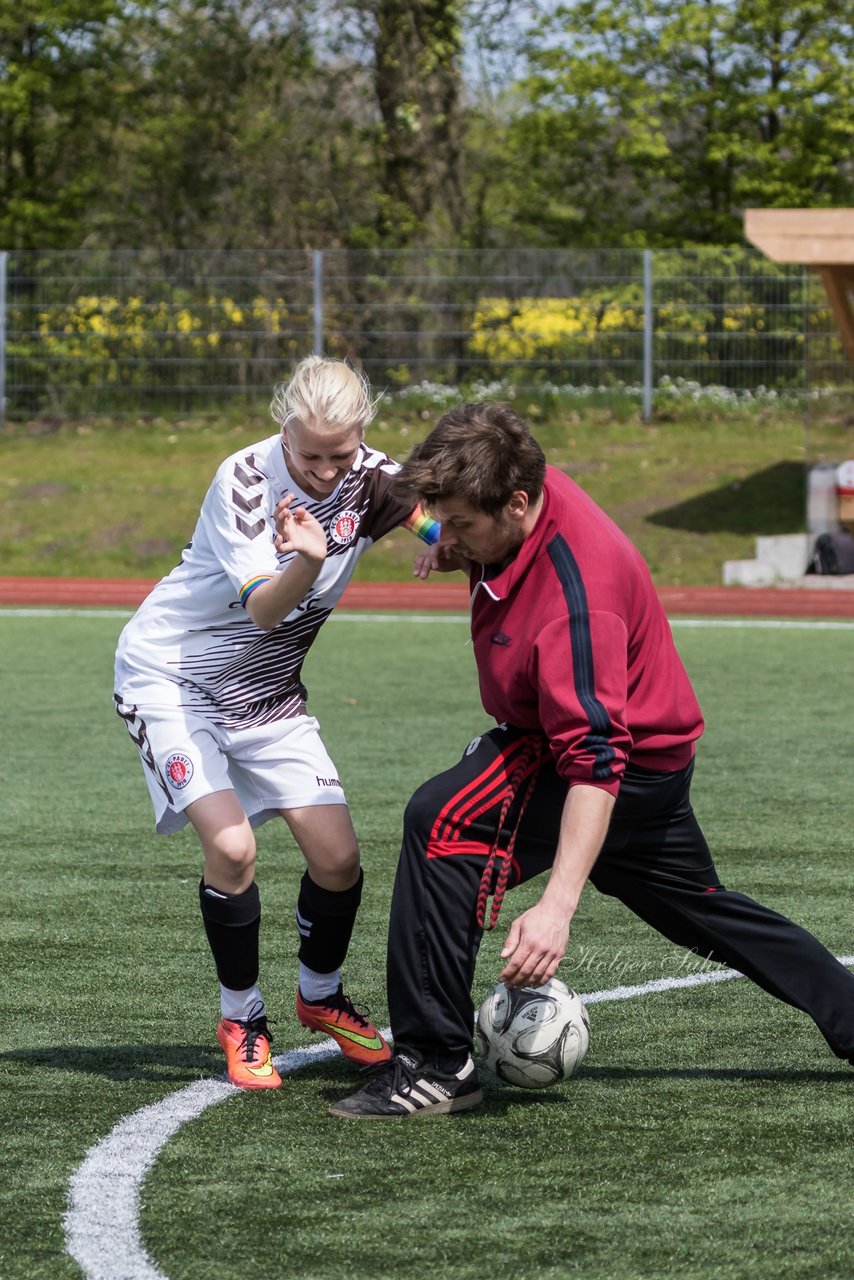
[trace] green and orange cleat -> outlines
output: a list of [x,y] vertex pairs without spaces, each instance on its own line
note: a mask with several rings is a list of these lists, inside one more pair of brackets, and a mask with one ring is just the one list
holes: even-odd
[[217,1027],[217,1039],[226,1056],[228,1080],[234,1085],[248,1089],[269,1089],[281,1087],[281,1078],[273,1064],[270,1046],[272,1038],[264,1016],[244,1021],[221,1019]]
[[391,1059],[391,1050],[381,1035],[366,1017],[356,1009],[339,984],[337,991],[332,995],[317,1002],[306,1002],[298,988],[296,999],[296,1012],[300,1023],[312,1032],[321,1032],[331,1037],[336,1041],[347,1058],[363,1066],[371,1066]]

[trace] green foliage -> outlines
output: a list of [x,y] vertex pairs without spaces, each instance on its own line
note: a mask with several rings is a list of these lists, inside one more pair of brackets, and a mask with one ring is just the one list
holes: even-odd
[[[0,247],[308,248],[394,246],[596,245],[653,246],[741,242],[744,206],[854,205],[854,30],[845,0],[709,0],[587,0],[556,6],[512,6],[505,0],[271,0],[148,0],[129,6],[116,0],[0,2]],[[479,82],[474,50],[502,50],[512,73]]]
[[114,25],[121,19],[124,6],[117,0],[23,0],[23,4],[3,0],[0,9],[0,249],[35,247],[47,243],[59,246],[77,242],[89,202],[97,198],[101,166],[109,152],[108,121],[112,118],[117,84],[124,74],[113,38]]
[[780,0],[715,0],[711,4],[658,0],[629,5],[622,0],[583,0],[547,16],[528,44],[531,72],[526,82],[529,110],[513,120],[512,143],[525,150],[530,160],[529,207],[519,217],[551,238],[570,231],[584,242],[692,244],[737,242],[741,236],[741,212],[745,206],[827,206],[852,202],[854,119],[854,31],[848,6],[837,0],[811,0],[793,6]]
[[[17,419],[40,408],[67,414],[163,405],[216,403],[225,388],[233,394],[271,383],[304,352],[313,333],[311,258],[310,254],[117,253],[11,255],[12,294],[7,311],[7,412]],[[424,376],[452,383],[479,373],[481,379],[509,378],[532,388],[546,379],[580,386],[642,382],[644,317],[641,253],[634,251],[510,255],[394,252],[324,254],[323,341],[327,353],[358,358],[378,383],[400,388]],[[652,254],[653,377],[738,387],[803,388],[809,363],[814,384],[828,382],[841,353],[822,334],[833,334],[834,320],[802,268],[770,264],[749,250],[708,246],[688,251],[658,250]],[[823,345],[817,356],[812,335]]]

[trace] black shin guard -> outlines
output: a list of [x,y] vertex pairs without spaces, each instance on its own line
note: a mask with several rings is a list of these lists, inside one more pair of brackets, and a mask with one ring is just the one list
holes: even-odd
[[259,972],[260,897],[256,882],[241,894],[226,894],[206,884],[202,878],[199,885],[200,906],[205,929],[220,983],[230,990],[246,990],[256,984]]
[[315,884],[306,870],[302,878],[296,911],[297,928],[300,934],[299,961],[317,973],[330,973],[339,968],[345,959],[361,899],[364,874],[360,868],[358,881],[350,888],[341,892],[326,890]]

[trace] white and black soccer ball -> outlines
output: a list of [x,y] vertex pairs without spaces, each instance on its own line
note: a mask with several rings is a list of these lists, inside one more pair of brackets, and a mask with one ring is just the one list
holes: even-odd
[[537,1089],[549,1086],[572,1076],[586,1055],[589,1042],[589,1021],[586,1009],[579,996],[558,979],[553,978],[541,987],[509,988],[500,983],[493,988],[479,1009],[476,1036],[486,1066],[507,1083],[524,1088]]

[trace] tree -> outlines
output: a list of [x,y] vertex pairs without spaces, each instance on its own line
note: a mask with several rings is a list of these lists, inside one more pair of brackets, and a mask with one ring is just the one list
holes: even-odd
[[116,69],[113,28],[122,11],[118,0],[0,0],[0,245],[5,248],[61,247],[75,242],[81,213],[97,195],[109,137],[104,123],[110,119],[114,102],[112,84]]
[[462,20],[466,5],[459,0],[351,0],[342,7],[356,20],[363,40],[371,51],[374,95],[378,114],[375,137],[379,184],[377,195],[376,239],[386,245],[405,245],[416,240],[441,238],[441,226],[449,238],[456,239],[463,220],[462,159]]
[[128,66],[136,91],[127,97],[114,136],[114,159],[98,206],[91,211],[90,232],[100,244],[136,247],[147,243],[170,248],[271,249],[320,248],[347,242],[375,219],[376,172],[371,143],[370,77],[367,71],[325,49],[312,24],[313,3],[294,0],[165,0],[134,28]]
[[741,239],[741,211],[748,205],[832,205],[851,201],[854,190],[854,35],[849,6],[842,0],[687,0],[579,0],[543,20],[529,43],[531,73],[525,80],[528,108],[513,124],[513,144],[529,157],[531,178],[518,219],[552,240],[579,239],[591,243],[679,243],[730,242]]

